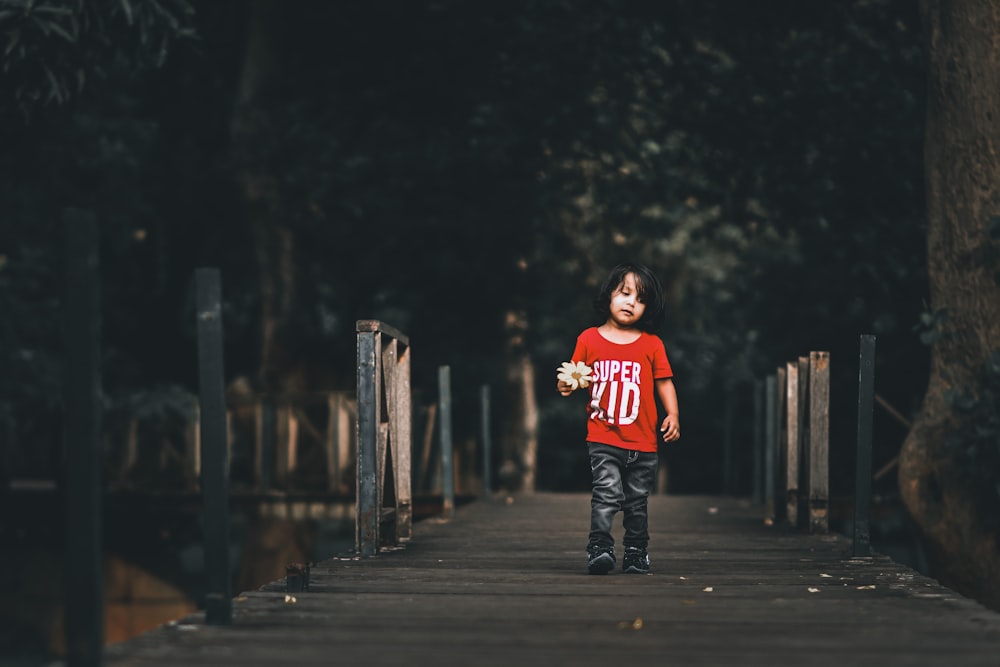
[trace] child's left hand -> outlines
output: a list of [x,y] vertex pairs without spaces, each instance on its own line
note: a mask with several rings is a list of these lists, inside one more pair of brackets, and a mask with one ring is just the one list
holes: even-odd
[[679,420],[675,416],[669,415],[662,422],[660,429],[663,435],[662,437],[664,442],[672,442],[678,440],[680,436]]
[[565,396],[578,388],[587,388],[593,380],[591,375],[592,369],[580,360],[576,362],[570,361],[568,362],[563,362],[557,372],[558,385],[557,386],[559,393]]

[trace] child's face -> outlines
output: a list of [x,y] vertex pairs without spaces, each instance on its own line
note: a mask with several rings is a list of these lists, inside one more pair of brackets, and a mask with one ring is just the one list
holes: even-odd
[[643,316],[646,307],[644,303],[639,300],[638,291],[634,274],[628,272],[616,290],[612,293],[610,303],[610,321],[621,328],[633,328]]

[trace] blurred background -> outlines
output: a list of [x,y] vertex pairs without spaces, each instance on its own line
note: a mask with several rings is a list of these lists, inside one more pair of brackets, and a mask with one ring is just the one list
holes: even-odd
[[[198,400],[193,271],[218,266],[223,280],[226,381],[230,400],[234,490],[254,487],[253,421],[265,397],[278,404],[279,441],[294,420],[302,464],[282,490],[314,495],[329,491],[319,443],[355,388],[355,321],[377,318],[409,335],[412,348],[415,458],[433,445],[431,434],[438,366],[449,365],[454,396],[454,436],[464,471],[458,493],[477,494],[478,387],[491,386],[496,488],[587,492],[583,398],[558,397],[554,369],[572,353],[577,333],[599,321],[590,306],[600,282],[619,261],[642,261],[660,276],[669,298],[662,331],[680,399],[683,440],[662,450],[664,493],[750,495],[754,383],[811,349],[831,354],[831,487],[834,527],[846,525],[853,486],[859,334],[877,334],[875,468],[875,547],[919,568],[922,558],[898,502],[893,464],[928,378],[926,236],[922,157],[925,69],[917,4],[908,0],[743,3],[726,0],[466,2],[451,0],[404,2],[111,0],[0,2],[0,116],[0,447],[4,484],[4,555],[20,566],[2,568],[5,616],[0,648],[13,653],[58,650],[58,565],[60,553],[64,267],[61,216],[70,207],[93,212],[100,228],[105,479],[109,495],[105,525],[111,598],[132,609],[144,598],[155,624],[201,605],[198,513],[182,493],[197,486],[185,453]],[[327,558],[350,542],[343,520],[262,512],[256,505],[234,519],[235,592],[278,579],[290,560]],[[723,479],[723,442],[734,443],[737,475]],[[135,613],[116,638],[142,631]],[[426,474],[416,488],[433,494],[433,475]]]

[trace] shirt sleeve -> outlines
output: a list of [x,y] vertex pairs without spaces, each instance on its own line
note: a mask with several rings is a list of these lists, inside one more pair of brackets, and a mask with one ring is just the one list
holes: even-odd
[[653,365],[654,379],[664,379],[674,377],[670,363],[666,354],[664,345],[661,339],[657,336],[655,339],[653,354]]
[[577,339],[574,351],[571,357],[571,361],[575,362],[582,361],[587,363],[587,347],[582,334]]

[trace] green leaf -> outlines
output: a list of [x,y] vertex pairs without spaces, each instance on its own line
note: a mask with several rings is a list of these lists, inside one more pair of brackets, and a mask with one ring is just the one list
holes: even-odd
[[134,19],[133,16],[133,12],[130,0],[120,0],[120,3],[126,16],[126,19],[129,26],[133,24]]
[[40,6],[34,9],[34,13],[40,13],[57,15],[70,16],[73,14],[73,10],[67,7],[48,5]]
[[70,43],[76,43],[76,37],[68,32],[61,26],[57,23],[51,23],[50,27],[53,32],[57,34]]
[[10,40],[8,43],[4,53],[5,56],[9,56],[10,54],[18,44],[21,34],[19,29],[9,31],[7,34],[10,36]]

